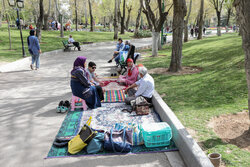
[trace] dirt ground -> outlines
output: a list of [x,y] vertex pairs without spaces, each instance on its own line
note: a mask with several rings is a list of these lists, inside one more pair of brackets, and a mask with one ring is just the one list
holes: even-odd
[[202,68],[194,66],[189,66],[191,67],[185,66],[187,67],[182,67],[182,70],[176,73],[177,72],[170,72],[169,73],[168,68],[158,68],[150,69],[149,72],[151,74],[159,74],[174,75],[181,75],[192,74],[197,73],[202,71]]
[[222,115],[218,117],[213,118],[210,122],[208,126],[214,129],[215,132],[224,142],[229,143],[235,145],[240,148],[246,150],[250,152],[250,134],[248,131],[250,125],[249,114],[247,111],[243,111],[236,114],[224,115]]

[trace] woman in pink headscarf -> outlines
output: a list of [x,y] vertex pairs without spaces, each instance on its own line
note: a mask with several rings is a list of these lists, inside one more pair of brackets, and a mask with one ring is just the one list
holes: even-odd
[[139,72],[138,73],[138,69],[131,58],[128,58],[127,61],[127,74],[125,76],[121,75],[120,76],[118,80],[118,82],[122,83],[120,84],[131,85],[137,81],[137,77]]

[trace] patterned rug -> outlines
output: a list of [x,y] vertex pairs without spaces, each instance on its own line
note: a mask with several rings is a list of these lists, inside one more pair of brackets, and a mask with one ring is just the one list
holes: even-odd
[[[125,112],[121,112],[122,109],[130,107],[122,103],[102,103],[102,107],[93,110],[89,110],[81,112],[69,112],[64,120],[60,129],[56,137],[71,136],[77,134],[80,128],[79,127],[83,126],[91,115],[92,117],[91,128],[99,130],[108,130],[116,124],[114,123],[131,123],[160,122],[160,118],[159,118],[158,114],[153,111],[148,115],[142,116],[136,116],[135,113],[130,114]],[[87,154],[84,149],[80,152],[75,155],[68,154],[67,147],[60,148],[52,146],[46,158],[70,157],[74,157],[92,155],[107,155],[128,154],[126,153],[117,153],[106,151],[105,150],[96,154]],[[148,148],[143,145],[141,146],[133,146],[132,150],[129,154],[151,153],[158,152],[162,152],[177,151],[178,149],[173,141],[171,139],[170,145],[166,147],[162,147]],[[71,133],[69,132],[71,128]]]
[[104,100],[101,102],[105,103],[118,102],[125,102],[125,98],[128,96],[124,93],[124,90],[108,90],[104,92]]

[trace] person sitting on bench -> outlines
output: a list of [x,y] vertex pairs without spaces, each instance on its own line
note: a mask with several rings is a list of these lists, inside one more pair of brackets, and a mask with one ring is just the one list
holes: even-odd
[[111,63],[113,59],[117,57],[118,56],[120,51],[124,51],[123,50],[125,46],[121,37],[120,39],[119,37],[118,42],[116,46],[116,50],[114,52],[112,59],[109,60],[108,63]]
[[69,44],[72,44],[78,48],[78,51],[81,51],[81,48],[79,42],[77,42],[73,39],[72,35],[70,35],[68,41]]
[[[128,96],[125,100],[125,103],[129,105],[131,101],[136,99],[137,97],[141,96],[145,98],[147,102],[152,103],[152,96],[154,92],[154,79],[148,74],[147,69],[148,68],[144,67],[145,66],[137,68],[139,69],[139,74],[141,78],[141,79],[125,89],[125,93],[129,95]],[[132,89],[136,87],[138,87],[137,91],[134,89]]]

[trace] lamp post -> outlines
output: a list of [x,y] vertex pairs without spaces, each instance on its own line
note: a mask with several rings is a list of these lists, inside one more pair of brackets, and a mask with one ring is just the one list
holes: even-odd
[[20,34],[22,46],[22,49],[23,57],[26,57],[25,52],[23,40],[22,31],[22,26],[20,24],[20,19],[19,12],[20,8],[23,8],[24,6],[24,0],[9,0],[8,3],[9,1],[9,6],[13,7],[16,11],[17,9],[17,15],[19,23]]

